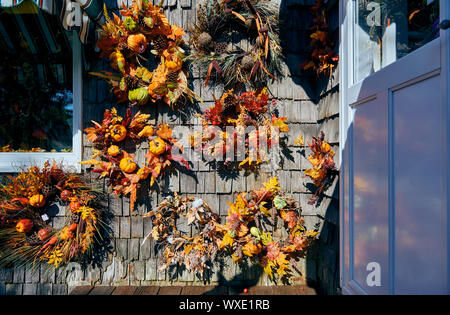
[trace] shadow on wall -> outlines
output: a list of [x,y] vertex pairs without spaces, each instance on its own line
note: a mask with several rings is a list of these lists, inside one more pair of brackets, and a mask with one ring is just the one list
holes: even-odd
[[[311,43],[311,32],[310,28],[313,21],[313,15],[310,7],[316,4],[316,0],[281,0],[279,13],[280,27],[280,37],[282,52],[284,56],[287,69],[289,73],[284,73],[287,77],[289,74],[294,83],[302,88],[310,100],[317,104],[321,95],[325,92],[331,78],[327,76],[318,76],[311,72],[305,72],[299,67],[308,57],[311,53],[310,45]],[[337,12],[338,4],[338,0],[326,0],[325,9],[328,11],[333,10],[332,14],[327,16],[329,26],[332,32],[334,43],[339,42],[339,35],[337,22],[338,16]],[[337,49],[338,45],[334,48]]]
[[311,101],[317,102],[317,95],[315,88],[316,80],[300,68],[300,64],[305,60],[308,52],[310,42],[309,35],[309,30],[312,20],[312,16],[309,7],[315,4],[315,0],[281,0],[279,13],[280,27],[280,41],[287,69],[285,69],[285,76],[290,76],[295,85],[301,86]]
[[306,278],[308,286],[316,288],[318,294],[330,295],[339,294],[339,224],[339,200],[331,196],[339,195],[339,181],[336,177],[334,190],[328,191],[326,196],[319,199],[315,207],[317,210],[317,217],[320,224],[320,232],[316,241],[309,249],[306,256]]

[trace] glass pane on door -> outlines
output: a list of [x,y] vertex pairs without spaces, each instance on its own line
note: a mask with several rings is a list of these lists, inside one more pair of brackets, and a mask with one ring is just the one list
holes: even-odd
[[[387,106],[382,99],[373,99],[355,107],[355,112],[353,130],[353,209],[353,246],[354,250],[353,261],[353,278],[368,294],[385,294],[389,293],[388,235],[388,155],[386,150],[388,143],[388,129]],[[370,270],[375,263],[379,267],[380,283],[375,284],[371,282]]]
[[393,193],[395,200],[395,281],[394,288],[396,294],[435,294],[445,292],[446,273],[443,254],[445,246],[444,242],[446,235],[442,228],[445,217],[443,213],[445,201],[444,180],[445,169],[444,164],[444,156],[442,152],[443,138],[442,110],[439,90],[440,86],[440,77],[436,76],[393,92],[392,98],[394,126],[394,162],[394,189]]
[[354,79],[355,83],[417,49],[439,36],[439,0],[356,0],[354,30]]

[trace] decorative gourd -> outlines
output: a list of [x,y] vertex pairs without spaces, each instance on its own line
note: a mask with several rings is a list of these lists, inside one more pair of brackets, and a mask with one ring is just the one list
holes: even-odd
[[128,98],[131,103],[136,103],[139,105],[141,105],[146,104],[150,96],[147,88],[141,87],[128,91]]
[[142,168],[137,171],[137,175],[138,175],[140,179],[144,180],[147,179],[150,173],[150,171],[149,170],[145,168]]
[[165,144],[164,140],[160,138],[156,138],[156,139],[150,141],[149,148],[150,152],[155,155],[159,155],[165,152]]
[[121,159],[119,166],[122,171],[126,173],[130,173],[134,172],[137,167],[136,163],[134,162],[132,158],[128,157],[124,157],[126,158]]
[[42,241],[43,241],[49,238],[50,237],[50,233],[48,229],[42,228],[44,229],[40,229],[37,234],[39,239]]
[[80,203],[76,201],[72,201],[71,203],[70,201],[69,207],[72,213],[77,213],[78,208],[82,205]]
[[126,17],[123,21],[123,22],[125,29],[131,32],[135,31],[136,30],[138,26],[136,22],[130,17]]
[[44,206],[46,202],[45,198],[43,195],[39,194],[34,194],[29,200],[30,205],[33,207],[40,208]]
[[141,137],[149,137],[153,135],[154,133],[153,127],[148,125],[144,127],[141,132],[139,132],[138,136]]
[[134,35],[129,35],[127,41],[128,46],[132,51],[140,54],[141,53],[145,52],[146,48],[147,50],[148,42],[144,34],[136,34]]
[[73,223],[69,226],[68,230],[72,232],[75,232],[77,228],[78,224],[77,223]]
[[118,146],[114,145],[111,145],[108,149],[107,151],[109,155],[114,156],[118,156],[116,155],[120,154],[120,150]]
[[26,233],[30,232],[33,227],[33,224],[31,220],[29,219],[20,219],[16,225],[16,228],[17,232],[22,233]]
[[113,140],[117,142],[124,140],[127,134],[127,132],[126,128],[122,125],[121,125],[118,124],[113,126],[110,133]]

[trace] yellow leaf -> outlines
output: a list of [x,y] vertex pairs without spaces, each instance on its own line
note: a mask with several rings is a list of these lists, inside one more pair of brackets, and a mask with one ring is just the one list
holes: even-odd
[[294,143],[298,144],[299,146],[303,146],[304,144],[304,140],[303,135],[300,135],[295,141],[294,139]]
[[225,233],[225,234],[220,245],[220,249],[221,248],[225,247],[229,245],[231,246],[233,244],[234,240],[229,234],[230,233]]

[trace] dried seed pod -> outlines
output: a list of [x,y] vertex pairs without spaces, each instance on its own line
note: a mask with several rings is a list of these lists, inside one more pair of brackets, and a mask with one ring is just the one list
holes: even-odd
[[246,70],[251,70],[254,65],[254,61],[252,57],[249,55],[247,55],[242,58],[241,63],[242,68]]
[[215,53],[218,55],[220,55],[226,52],[228,47],[228,43],[224,42],[218,42],[220,43],[216,43],[215,48]]
[[202,48],[206,49],[210,48],[210,47],[212,43],[212,39],[211,35],[205,32],[204,32],[200,34],[198,38],[198,43]]

